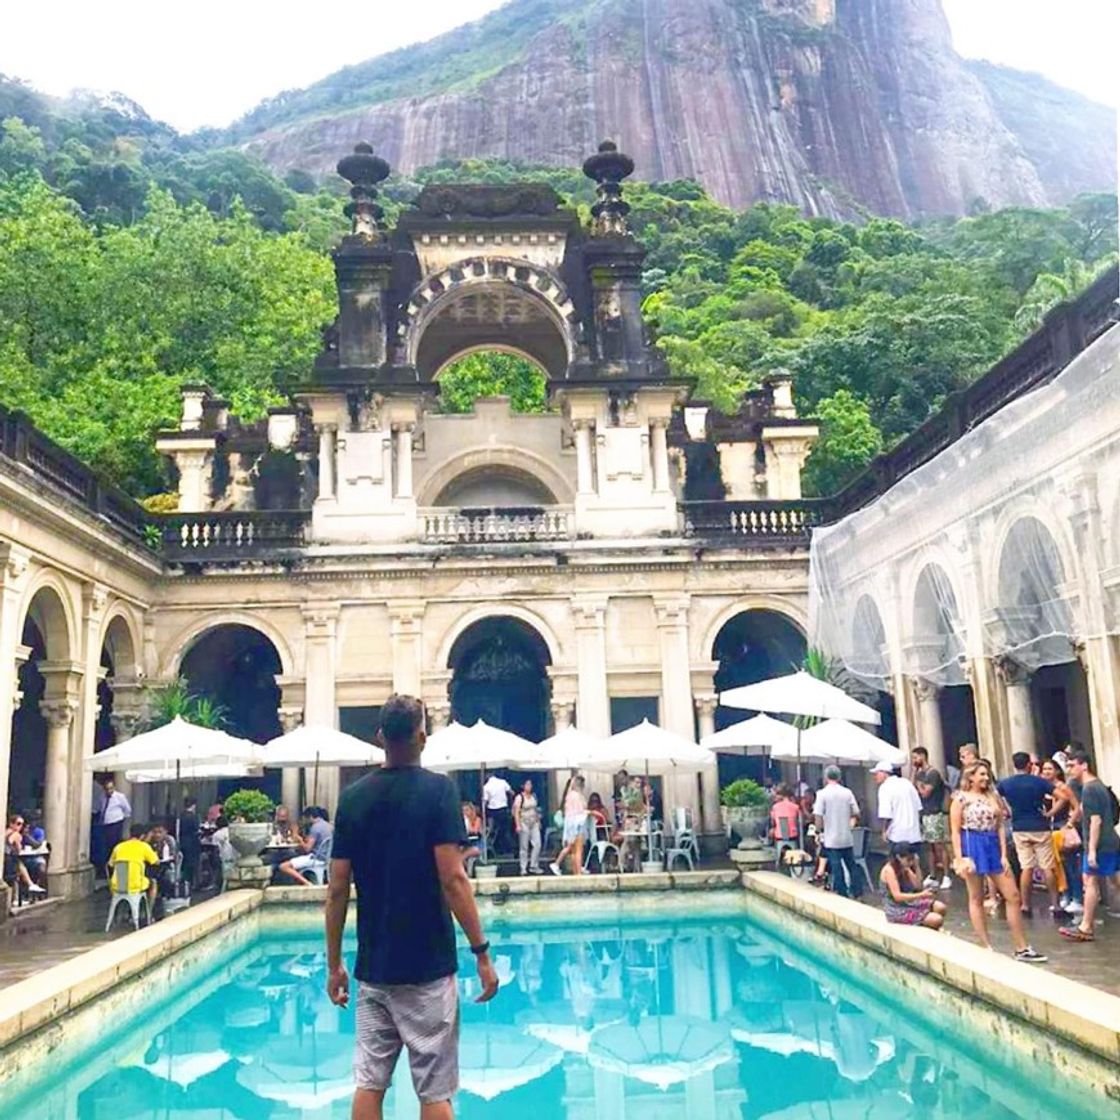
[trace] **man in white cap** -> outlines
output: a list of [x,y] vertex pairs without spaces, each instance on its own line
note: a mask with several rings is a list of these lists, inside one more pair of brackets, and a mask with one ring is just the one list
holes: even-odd
[[897,844],[918,847],[922,844],[920,820],[922,806],[920,796],[912,783],[896,775],[891,763],[883,761],[876,764],[872,771],[873,777],[878,786],[878,815],[883,825],[883,837],[893,855]]

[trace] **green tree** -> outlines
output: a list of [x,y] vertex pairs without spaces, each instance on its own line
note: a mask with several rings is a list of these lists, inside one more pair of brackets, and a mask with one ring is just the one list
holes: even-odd
[[884,449],[882,434],[874,425],[867,404],[847,389],[842,389],[820,401],[812,411],[821,423],[821,434],[808,459],[803,476],[803,486],[807,494],[820,496],[837,492]]
[[540,412],[545,410],[547,397],[547,379],[543,370],[536,364],[516,355],[497,351],[484,351],[467,355],[448,365],[439,375],[440,404],[445,412],[469,412],[478,398],[497,396],[509,396],[513,412]]

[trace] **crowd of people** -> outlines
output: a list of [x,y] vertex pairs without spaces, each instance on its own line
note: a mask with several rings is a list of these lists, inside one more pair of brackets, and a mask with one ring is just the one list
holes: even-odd
[[[554,875],[562,875],[566,869],[575,876],[588,871],[588,847],[601,841],[618,854],[618,870],[639,870],[642,860],[643,833],[659,834],[663,821],[662,795],[650,779],[620,771],[614,776],[612,797],[606,802],[600,793],[587,790],[587,777],[574,773],[563,787],[557,811],[552,815],[553,829],[559,836],[559,849],[546,868]],[[485,828],[489,853],[497,857],[517,855],[521,876],[545,874],[541,862],[548,831],[543,803],[531,778],[525,778],[516,790],[499,772],[489,774],[480,794],[485,815],[470,799],[461,802],[464,829],[472,844],[480,843]],[[594,864],[595,869],[606,870],[601,859]]]
[[979,943],[990,948],[989,922],[1003,910],[1017,960],[1040,964],[1047,959],[1030,944],[1025,922],[1035,916],[1035,896],[1046,894],[1046,913],[1060,924],[1060,935],[1076,943],[1092,941],[1108,884],[1120,892],[1120,806],[1113,791],[1096,777],[1089,752],[1074,744],[1041,761],[1022,751],[1012,755],[1012,772],[998,781],[991,761],[981,758],[974,744],[959,749],[959,766],[947,765],[944,774],[932,766],[926,748],[914,748],[907,776],[885,761],[871,771],[878,790],[874,812],[865,814],[837,766],[826,767],[820,790],[779,785],[772,789],[767,833],[773,842],[791,850],[796,861],[814,867],[812,881],[843,895],[859,898],[871,887],[862,874],[855,836],[862,820],[877,819],[888,854],[877,883],[888,922],[941,929],[954,873],[967,887],[970,920]]

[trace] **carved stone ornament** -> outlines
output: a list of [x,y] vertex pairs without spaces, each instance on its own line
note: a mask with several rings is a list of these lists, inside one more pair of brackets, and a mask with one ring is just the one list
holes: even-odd
[[702,718],[714,715],[719,706],[719,700],[717,695],[713,694],[699,694],[694,697],[694,703],[698,716]]
[[912,678],[912,686],[915,696],[919,703],[924,703],[931,700],[936,700],[940,693],[941,687],[925,678],[920,677]]
[[352,184],[350,193],[352,201],[345,207],[345,212],[352,220],[351,236],[361,240],[373,242],[379,240],[384,229],[384,212],[376,201],[377,191],[376,184],[388,177],[390,170],[386,161],[374,155],[372,148],[367,142],[356,143],[353,153],[340,160],[337,166],[338,174]]
[[295,730],[301,726],[303,722],[303,708],[298,706],[286,706],[278,708],[278,718],[283,732],[287,734]]
[[604,141],[596,154],[588,158],[583,165],[583,173],[597,184],[598,201],[592,206],[592,233],[596,236],[627,236],[630,232],[627,220],[631,207],[622,199],[622,181],[631,175],[635,168],[634,162],[630,157],[619,152],[617,146],[612,141]]
[[75,699],[63,698],[42,700],[39,704],[40,711],[46,721],[51,728],[64,728],[70,726],[78,709],[78,703]]
[[992,659],[993,668],[999,681],[1006,687],[1011,686],[1029,684],[1030,674],[1024,666],[1013,658],[1007,655],[998,655]]
[[425,186],[415,202],[416,209],[426,217],[490,218],[520,216],[548,217],[556,213],[562,200],[555,190],[546,184],[530,183],[515,183],[506,185],[459,184],[431,185]]

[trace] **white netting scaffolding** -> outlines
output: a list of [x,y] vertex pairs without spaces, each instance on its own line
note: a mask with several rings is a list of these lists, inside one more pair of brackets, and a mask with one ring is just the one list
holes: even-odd
[[1120,565],[1120,354],[1120,327],[1113,327],[1082,353],[1054,380],[1006,405],[860,511],[812,534],[810,582],[810,641],[868,683],[881,688],[894,671],[943,685],[964,684],[969,659],[1005,657],[1028,671],[1074,659],[1079,641],[1120,632],[1116,592],[1109,577]]

